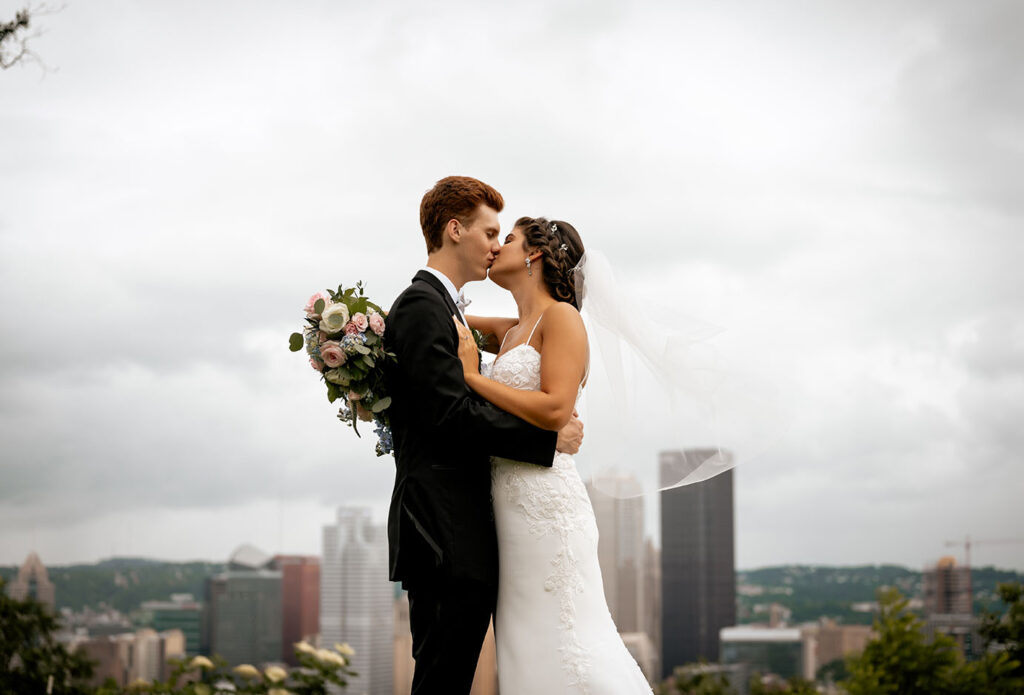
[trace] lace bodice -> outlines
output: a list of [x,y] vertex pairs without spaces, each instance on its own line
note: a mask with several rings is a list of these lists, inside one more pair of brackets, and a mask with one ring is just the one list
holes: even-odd
[[520,390],[540,390],[540,355],[536,349],[525,343],[515,347],[498,357],[490,366],[489,373],[485,374],[491,379]]

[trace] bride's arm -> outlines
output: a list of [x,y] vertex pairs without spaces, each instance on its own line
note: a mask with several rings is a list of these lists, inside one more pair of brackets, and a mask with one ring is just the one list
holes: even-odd
[[[459,357],[462,361],[467,385],[486,400],[534,425],[547,430],[559,430],[571,419],[580,383],[584,375],[587,350],[587,338],[582,320],[575,308],[566,303],[556,303],[546,310],[542,324],[543,338],[543,358],[541,362],[541,387],[539,391],[520,390],[483,377],[479,372],[477,351],[471,340],[460,339]],[[458,323],[461,337],[470,334],[467,328]]]
[[488,352],[496,354],[500,349],[501,344],[508,330],[517,324],[517,319],[502,317],[484,317],[467,315],[466,319],[470,328],[480,331],[484,335],[486,342],[484,349]]

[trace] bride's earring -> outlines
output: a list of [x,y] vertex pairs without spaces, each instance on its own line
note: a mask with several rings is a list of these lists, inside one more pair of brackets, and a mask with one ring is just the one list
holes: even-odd
[[525,260],[526,265],[529,277],[530,276],[532,276],[531,260],[528,256]]

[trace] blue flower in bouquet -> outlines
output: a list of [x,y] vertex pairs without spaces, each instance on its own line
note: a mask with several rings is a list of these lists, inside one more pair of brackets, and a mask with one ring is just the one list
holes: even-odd
[[356,345],[362,346],[366,344],[367,341],[365,335],[361,334],[350,334],[343,337],[341,341],[342,347],[346,353],[351,355],[356,352]]
[[378,456],[389,454],[393,451],[393,437],[390,428],[380,419],[375,419],[375,432],[378,436],[377,451]]

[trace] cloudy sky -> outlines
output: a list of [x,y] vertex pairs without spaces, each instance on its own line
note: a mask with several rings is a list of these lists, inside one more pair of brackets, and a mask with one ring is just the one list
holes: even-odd
[[[380,303],[389,303],[424,260],[417,204],[434,180],[452,173],[476,175],[504,192],[506,228],[520,214],[544,214],[574,221],[587,243],[611,257],[624,289],[721,326],[734,363],[775,383],[785,421],[776,443],[756,457],[736,446],[737,564],[744,568],[789,562],[840,564],[894,562],[918,568],[948,552],[946,539],[1024,538],[1024,281],[1024,83],[1021,2],[678,2],[356,3],[75,2],[38,22],[45,32],[30,44],[41,59],[0,73],[0,406],[0,564],[18,563],[33,548],[51,565],[116,556],[223,559],[243,541],[274,551],[318,553],[321,527],[341,504],[369,505],[383,522],[394,468],[340,426],[313,372],[285,344],[313,290],[363,279]],[[974,562],[1024,570],[1024,544],[978,544]],[[515,307],[500,291],[483,283],[467,288],[479,313],[511,313]],[[581,467],[602,465],[602,446],[581,453]],[[652,462],[650,447],[701,442],[628,442]],[[9,19],[22,4],[1,0],[0,19]]]

